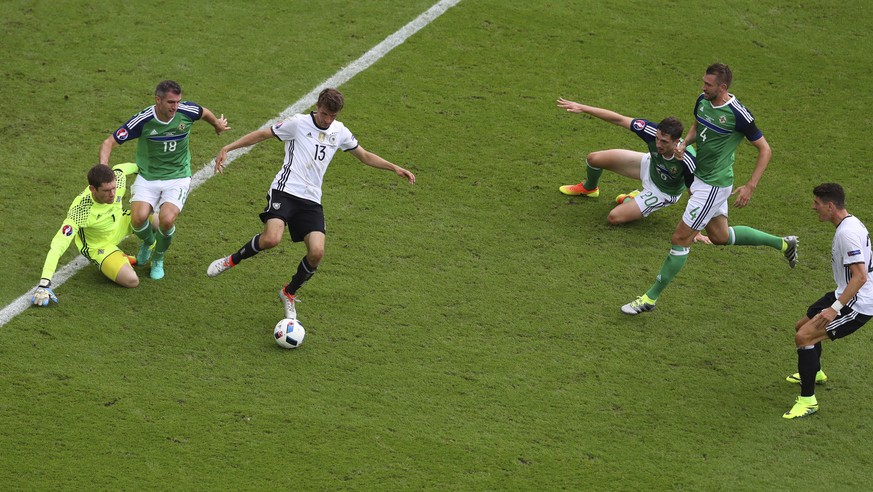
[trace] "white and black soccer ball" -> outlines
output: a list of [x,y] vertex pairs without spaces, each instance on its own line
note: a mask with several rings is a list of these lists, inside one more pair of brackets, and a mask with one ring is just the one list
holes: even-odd
[[281,319],[274,328],[274,337],[277,344],[282,347],[288,349],[293,349],[299,347],[303,342],[305,335],[305,330],[299,321],[290,319]]

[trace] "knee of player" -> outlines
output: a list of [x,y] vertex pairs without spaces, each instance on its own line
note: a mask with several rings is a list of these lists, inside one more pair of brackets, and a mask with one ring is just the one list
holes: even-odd
[[130,276],[126,276],[122,278],[121,277],[117,279],[117,283],[121,286],[127,288],[136,288],[139,284],[139,280],[138,276],[134,274],[134,275]]
[[603,158],[603,153],[600,151],[596,151],[588,154],[586,160],[587,164],[593,167],[600,167],[601,162]]
[[611,225],[615,226],[624,224],[630,221],[616,212],[615,214],[615,209],[612,210],[607,217],[607,222]]
[[799,329],[795,335],[795,343],[796,347],[803,347],[815,344],[813,333],[809,330]]
[[270,249],[275,247],[281,242],[282,236],[281,232],[278,234],[271,234],[265,233],[261,234],[259,241],[259,245],[261,249]]
[[795,325],[795,331],[798,332],[802,326],[808,322],[809,318],[808,317],[804,317],[797,321]]
[[325,253],[323,248],[315,248],[307,252],[307,262],[312,266],[317,267],[323,259]]
[[159,223],[160,231],[165,232],[170,231],[174,227],[177,216],[173,215],[174,216],[161,216],[159,219]]

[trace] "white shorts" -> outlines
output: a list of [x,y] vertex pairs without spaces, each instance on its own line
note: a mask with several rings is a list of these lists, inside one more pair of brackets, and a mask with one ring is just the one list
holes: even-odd
[[690,190],[691,194],[683,216],[683,220],[688,226],[697,231],[703,230],[713,218],[721,215],[728,216],[728,200],[732,191],[732,186],[724,187],[716,187],[707,184],[696,178]]
[[187,198],[191,182],[191,177],[163,180],[148,181],[139,174],[131,187],[132,196],[130,202],[145,202],[150,204],[153,210],[158,210],[163,203],[172,203],[181,211]]
[[641,164],[640,173],[643,191],[633,199],[639,208],[643,217],[646,217],[656,211],[671,205],[677,203],[682,195],[670,195],[663,192],[655,185],[650,175],[650,169],[651,155],[648,153],[644,153],[641,159]]

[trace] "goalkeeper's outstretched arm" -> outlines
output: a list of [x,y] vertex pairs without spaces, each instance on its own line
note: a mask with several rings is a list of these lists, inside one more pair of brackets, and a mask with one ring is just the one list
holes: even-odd
[[68,248],[79,227],[73,222],[69,220],[65,220],[53,239],[48,253],[45,260],[40,281],[31,300],[34,305],[43,306],[47,306],[50,300],[58,303],[57,298],[51,289],[51,279],[56,270],[60,258]]

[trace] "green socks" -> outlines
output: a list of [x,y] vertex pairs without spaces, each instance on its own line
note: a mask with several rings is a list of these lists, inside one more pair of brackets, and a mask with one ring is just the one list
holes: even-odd
[[155,249],[155,253],[164,253],[169,247],[173,236],[175,232],[175,225],[169,231],[165,231],[161,230],[159,234],[157,234],[157,244]]
[[153,228],[150,220],[146,220],[140,229],[133,228],[134,234],[142,240],[144,244],[149,246],[155,242],[155,236]]
[[744,226],[729,227],[729,237],[728,244],[742,246],[768,246],[783,252],[784,240],[780,237],[774,236],[752,228]]
[[586,190],[592,191],[597,188],[600,177],[603,173],[603,169],[594,167],[593,168],[590,164],[589,165],[586,158],[586,179],[583,185]]
[[646,293],[649,298],[656,301],[660,294],[685,265],[690,249],[682,246],[672,245],[669,253],[662,266],[655,282]]

